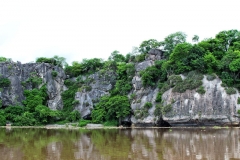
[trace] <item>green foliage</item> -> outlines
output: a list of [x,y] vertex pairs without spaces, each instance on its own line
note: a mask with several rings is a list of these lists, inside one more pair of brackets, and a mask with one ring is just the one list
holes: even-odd
[[198,42],[199,38],[199,36],[198,35],[194,35],[192,39],[193,42]]
[[0,62],[7,62],[11,60],[10,58],[0,57]]
[[200,86],[196,91],[200,94],[205,94],[206,91],[205,90],[203,86]]
[[230,87],[226,88],[225,89],[226,93],[229,95],[236,94],[236,90],[234,88]]
[[111,97],[109,96],[105,96],[101,97],[100,101],[92,111],[91,115],[92,117],[92,121],[95,123],[101,123],[105,121],[115,120],[123,118],[128,115],[129,115],[131,110],[130,105],[130,103],[127,96],[122,96],[119,95]]
[[216,75],[214,74],[208,74],[207,73],[206,78],[208,81],[213,81],[216,77]]
[[155,101],[157,102],[161,102],[162,100],[162,93],[160,92],[158,92],[157,96]]
[[16,116],[14,119],[14,123],[12,123],[16,126],[32,126],[37,124],[37,122],[34,116],[34,114],[27,111],[28,112],[25,112],[21,115],[20,116]]
[[238,97],[237,104],[240,104],[240,97]]
[[42,85],[42,78],[38,77],[37,73],[36,72],[32,72],[31,74],[30,72],[30,76],[26,81],[25,83],[24,81],[22,85],[26,85],[27,83],[32,85],[32,88],[38,88],[41,83]]
[[148,67],[144,70],[140,72],[141,79],[143,84],[145,87],[148,86],[155,86],[158,80],[162,81],[166,80],[166,73],[162,68],[163,63],[166,61],[163,60],[159,60],[161,61],[155,61],[155,65],[153,66]]
[[116,120],[110,120],[112,121],[107,121],[102,124],[105,126],[118,126],[118,121]]
[[152,103],[150,102],[146,102],[143,107],[148,110],[149,109],[152,107]]
[[153,39],[149,39],[149,40],[144,41],[140,44],[139,51],[141,53],[145,54],[149,52],[150,50],[151,49],[155,49],[161,46],[161,42],[156,41],[158,40]]
[[[177,92],[182,93],[189,89],[190,90],[196,89],[197,88],[201,86],[202,84],[203,75],[197,72],[192,71],[188,73],[185,79],[181,82],[176,84],[174,88],[173,87],[173,92]],[[172,83],[171,86],[173,86]]]
[[125,62],[125,58],[121,53],[120,55],[118,50],[117,52],[116,50],[112,52],[110,58],[109,56],[108,60],[113,61],[117,62],[115,63],[121,62]]
[[72,66],[68,66],[68,64],[65,68],[65,70],[66,74],[70,76],[71,77],[76,77],[80,75],[87,75],[92,74],[97,71],[98,71],[103,68],[104,64],[102,60],[103,59],[94,58],[92,59],[82,59],[84,60],[80,63],[75,61],[73,63],[72,61]]
[[215,56],[210,52],[208,52],[204,57],[204,62],[206,63],[207,67],[207,72],[210,73],[214,72],[215,69],[216,71],[218,64],[218,62]]
[[7,87],[9,87],[11,85],[11,81],[7,78],[5,78],[2,76],[0,76],[0,88]]
[[178,32],[171,34],[167,36],[164,40],[163,44],[165,52],[164,54],[166,57],[167,59],[169,56],[177,45],[185,42],[186,41],[186,37],[187,37],[185,33],[181,32]]
[[143,109],[135,110],[134,115],[135,118],[138,119],[142,119],[148,116],[149,115],[148,110],[149,109],[144,108]]
[[6,115],[4,111],[2,110],[0,110],[0,126],[5,126],[6,124]]
[[73,104],[74,106],[80,103],[79,100],[75,100],[72,102],[72,106]]
[[54,78],[57,77],[58,73],[57,71],[52,71],[51,74]]
[[44,102],[46,103],[47,96],[46,89],[47,91],[45,84],[40,90],[36,89],[30,90],[25,90],[24,92],[24,96],[25,94],[26,98],[23,102],[23,103],[26,107],[26,110],[32,112],[34,112],[36,106],[44,104]]
[[136,93],[134,93],[130,95],[130,100],[136,99],[137,95],[136,97]]
[[147,53],[141,53],[143,54],[139,54],[135,56],[135,61],[138,62],[143,62],[145,60],[146,54]]
[[46,106],[42,105],[39,105],[35,107],[35,111],[34,113],[35,117],[38,121],[37,122],[41,124],[46,124],[56,121],[61,115],[61,113],[60,112],[56,110],[52,110]]
[[47,96],[47,91],[46,84],[39,89],[27,90],[23,91],[26,98],[23,102],[24,106],[26,107],[20,106],[12,106],[5,108],[4,113],[5,111],[6,116],[6,120],[11,122],[16,126],[28,126],[40,124],[44,124],[48,123],[59,115],[56,112],[58,111],[53,111],[51,110],[47,107],[42,104],[46,103],[48,95]]
[[36,61],[36,62],[41,63],[48,63],[53,65],[62,67],[66,65],[67,65],[66,60],[64,57],[60,57],[56,55],[55,56],[51,58],[41,57],[37,58]]
[[70,112],[67,118],[67,120],[71,122],[75,122],[79,120],[81,117],[80,113],[79,112],[75,110],[75,111]]
[[142,80],[142,82],[145,87],[148,86],[154,86],[156,83],[158,79],[159,75],[159,70],[154,66],[149,66],[151,67],[147,67],[144,71],[141,71],[140,73]]
[[4,112],[5,114],[6,120],[12,122],[14,122],[15,117],[20,116],[23,114],[24,110],[25,109],[21,106],[10,106],[6,108],[5,108]]
[[77,91],[79,86],[78,85],[78,84],[70,80],[66,80],[64,83],[68,88],[68,90],[66,90],[61,94],[63,102],[63,113],[64,111],[66,115],[64,116],[67,116],[74,108],[73,109],[74,105],[75,104],[71,103],[75,101],[75,94]]
[[87,120],[81,119],[80,118],[78,126],[79,125],[80,127],[84,127],[85,126],[89,123],[91,123],[91,120]]
[[240,110],[237,110],[237,113],[240,114]]
[[130,63],[119,63],[117,67],[117,81],[114,88],[111,92],[112,95],[127,95],[132,88],[132,84],[131,82],[135,72],[134,64]]
[[162,103],[158,104],[157,104],[154,111],[154,115],[157,117],[161,117],[172,110],[172,106],[173,105],[169,104],[165,106],[164,107]]
[[41,63],[48,63],[54,65],[58,64],[57,63],[55,59],[53,58],[40,57],[36,59],[36,62]]
[[188,43],[182,43],[180,44],[179,44],[175,47],[170,56],[168,61],[166,62],[165,63],[163,67],[168,73],[169,74],[176,73],[174,74],[179,74],[193,70],[197,69],[198,70],[202,72],[204,72],[206,67],[204,63],[204,61],[203,57],[205,53],[204,49],[203,48],[198,46],[199,45],[192,45]]

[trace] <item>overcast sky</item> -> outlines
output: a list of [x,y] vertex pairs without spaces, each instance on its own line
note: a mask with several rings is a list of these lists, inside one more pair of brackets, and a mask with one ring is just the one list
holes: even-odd
[[153,39],[162,40],[169,34],[181,31],[187,34],[189,42],[194,34],[198,34],[201,39],[213,37],[220,31],[224,30],[237,29],[239,30],[240,24],[239,0],[219,0],[215,1],[207,0],[169,0],[165,1],[157,0],[37,0],[0,0],[0,56],[11,58],[15,61],[28,62],[35,61],[37,57],[52,57],[56,55],[66,58],[69,65],[73,61],[77,61],[81,62],[83,58],[101,58],[106,59],[115,49],[124,55],[132,51],[132,47],[138,47],[143,40]]

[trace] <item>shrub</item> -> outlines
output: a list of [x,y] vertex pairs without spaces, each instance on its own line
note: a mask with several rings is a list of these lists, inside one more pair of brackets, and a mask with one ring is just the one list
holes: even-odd
[[162,88],[160,90],[161,93],[163,93],[170,89],[171,87],[166,81],[164,84],[163,82]]
[[156,67],[157,66],[152,66],[148,67],[144,70],[140,72],[140,74],[143,85],[143,86],[147,87],[145,86],[154,86],[156,83],[159,77],[160,72],[159,74],[160,69],[159,71]]
[[161,102],[162,100],[162,94],[159,92],[157,95],[155,102],[156,101],[157,102]]
[[105,126],[117,126],[118,125],[118,121],[116,120],[110,120],[112,121],[107,121],[102,124]]
[[148,109],[144,108],[140,110],[135,110],[134,115],[135,118],[138,119],[142,119],[148,116],[149,114],[148,113]]
[[238,110],[237,113],[240,114],[240,110]]
[[79,126],[82,127],[86,126],[88,123],[91,123],[91,120],[87,120],[81,119],[79,122]]
[[81,117],[79,112],[75,110],[75,111],[70,112],[70,113],[67,118],[67,120],[69,120],[71,122],[75,122],[79,120],[80,118]]
[[150,102],[146,102],[144,105],[145,110],[146,109],[150,109],[152,107],[152,103]]
[[6,116],[4,112],[5,111],[0,110],[0,126],[5,126],[6,124]]
[[199,94],[203,94],[207,91],[205,91],[203,86],[201,86],[196,90]]
[[57,77],[58,73],[57,71],[52,71],[51,74],[54,78]]
[[136,62],[141,62],[145,60],[145,58],[146,54],[138,54],[140,55],[136,55],[135,58]]
[[173,76],[169,76],[169,78],[168,78],[170,86],[173,87],[178,84],[184,81],[182,80],[181,76],[177,75],[171,75]]
[[76,105],[80,103],[79,100],[74,100],[72,103],[72,105]]
[[237,104],[240,104],[240,97],[238,97]]
[[208,81],[211,81],[215,79],[216,77],[216,75],[214,74],[208,74],[206,77]]
[[186,79],[185,79],[181,82],[177,83],[175,87],[173,88],[173,92],[177,92],[182,93],[189,89],[190,90],[196,89],[197,88],[202,85],[202,83],[203,75],[198,73],[199,72],[192,71],[188,73]]
[[155,117],[156,116],[160,116],[161,118],[161,116],[166,114],[166,113],[171,111],[172,110],[172,106],[173,105],[169,104],[165,106],[162,105],[164,104],[160,104],[156,105],[154,112]]
[[85,91],[91,91],[92,89],[92,87],[90,86],[86,86],[85,89]]
[[222,82],[221,85],[223,87],[227,87],[227,84]]
[[5,78],[1,76],[0,79],[0,85],[1,89],[3,87],[9,87],[11,83],[11,81],[7,78]]
[[236,90],[234,88],[230,87],[226,88],[228,89],[225,88],[225,90],[228,95],[235,94],[236,94]]
[[136,93],[134,93],[130,95],[130,100],[132,100],[136,98],[136,96],[137,98]]

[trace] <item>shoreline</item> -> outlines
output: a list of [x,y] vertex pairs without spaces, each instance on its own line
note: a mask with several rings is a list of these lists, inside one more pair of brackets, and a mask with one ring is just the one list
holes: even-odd
[[111,126],[93,127],[79,127],[75,126],[55,125],[48,125],[46,126],[0,126],[0,128],[12,129],[13,128],[34,128],[53,129],[65,129],[69,130],[88,129],[232,129],[234,128],[239,129],[240,127],[230,127],[224,126],[226,127],[216,126],[207,126],[189,127],[170,127],[125,127],[119,126],[121,127]]

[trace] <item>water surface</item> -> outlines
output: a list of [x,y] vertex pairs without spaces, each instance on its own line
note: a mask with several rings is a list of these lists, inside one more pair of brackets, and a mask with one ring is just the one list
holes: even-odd
[[235,160],[240,159],[240,145],[239,128],[227,129],[214,129],[202,128],[178,129],[174,128],[170,129],[107,129],[85,130],[74,130],[33,128],[14,128],[10,129],[0,128],[0,159],[3,160],[83,160],[161,160],[193,160],[197,159],[218,160]]

